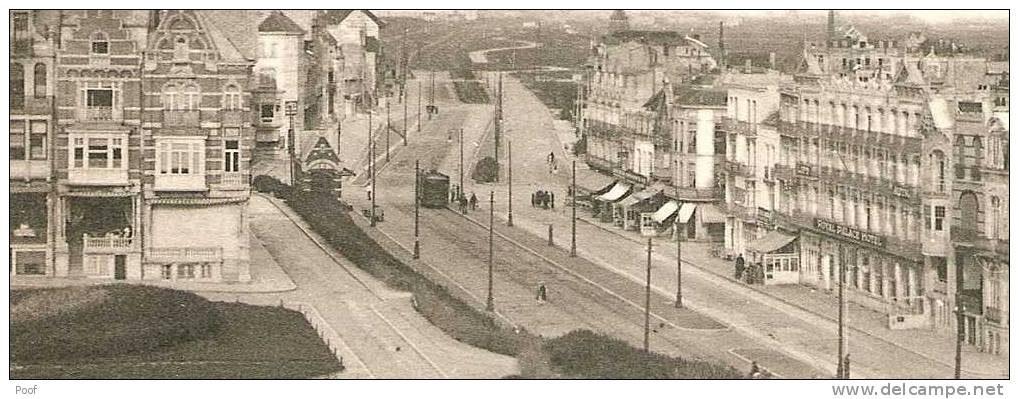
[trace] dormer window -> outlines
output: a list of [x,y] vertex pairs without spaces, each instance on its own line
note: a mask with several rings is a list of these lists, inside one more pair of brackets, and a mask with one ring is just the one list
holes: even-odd
[[105,33],[101,32],[94,32],[91,37],[91,45],[90,50],[92,54],[97,55],[109,55],[109,44],[108,37]]

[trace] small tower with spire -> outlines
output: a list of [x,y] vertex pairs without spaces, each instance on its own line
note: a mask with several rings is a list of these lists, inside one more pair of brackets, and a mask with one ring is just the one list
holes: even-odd
[[613,33],[628,30],[629,28],[628,16],[626,14],[623,10],[615,10],[610,17],[610,21],[609,28],[611,33]]

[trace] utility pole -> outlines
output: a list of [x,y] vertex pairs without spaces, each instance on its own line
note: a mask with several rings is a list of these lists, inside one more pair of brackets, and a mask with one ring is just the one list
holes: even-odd
[[459,179],[458,194],[462,196],[463,192],[464,176],[464,135],[463,130],[461,127],[459,130],[459,148],[460,152],[459,163],[460,164],[459,171]]
[[493,282],[493,272],[494,250],[494,246],[493,242],[494,238],[494,191],[490,191],[490,212],[489,235],[489,248],[488,271],[488,281],[486,307],[486,311],[494,311]]
[[415,160],[415,173],[414,198],[415,196],[414,205],[414,238],[413,259],[419,259],[420,255],[419,232],[419,214],[420,194],[419,190],[421,175],[419,165],[419,160]]
[[513,213],[512,204],[513,194],[512,187],[513,189],[512,180],[512,155],[511,142],[507,140],[507,146],[508,158],[507,162],[508,170],[508,207],[507,226],[513,227]]
[[652,239],[648,237],[647,246],[647,255],[646,278],[645,297],[644,334],[643,349],[645,353],[649,353],[650,327],[650,309],[651,287],[651,267],[652,245]]
[[495,179],[498,183],[499,177],[498,169],[499,161],[499,155],[503,118],[502,100],[503,98],[502,93],[503,89],[502,78],[502,71],[499,75],[497,99],[496,100],[496,106],[494,144],[494,157],[497,167],[497,171]]
[[845,300],[844,296],[845,272],[844,252],[841,242],[838,246],[839,266],[839,271],[838,302],[839,306],[838,315],[838,352],[837,379],[847,379],[844,361],[845,357],[845,338],[844,334],[845,314]]
[[956,285],[955,306],[957,327],[956,332],[955,363],[954,374],[954,379],[961,379],[962,359],[962,347],[965,336],[965,309],[962,300],[962,292],[964,288],[963,270],[962,263],[956,259],[956,269],[955,273],[956,281]]
[[576,257],[576,199],[577,195],[576,186],[576,160],[572,160],[572,177],[571,190],[572,194],[571,205],[572,210],[571,225],[571,244],[570,257]]
[[404,71],[404,82],[402,86],[401,90],[403,94],[402,100],[403,104],[403,127],[402,129],[404,141],[404,146],[407,146],[409,141],[407,132],[408,114],[408,107],[406,95],[405,86],[406,73]]
[[430,106],[434,106],[434,87],[435,89],[434,80],[434,71],[430,71],[430,95],[429,104]]
[[422,87],[422,83],[419,79],[418,84],[418,101],[417,124],[417,132],[421,133],[421,105]]
[[[682,255],[681,245],[682,237],[680,233],[680,225],[678,215],[674,220],[674,231],[676,236],[677,254],[676,252],[677,262],[677,285],[675,307],[678,308],[683,308],[682,297],[682,266],[681,253]],[[676,198],[679,199],[679,186],[676,184]],[[678,172],[679,162],[677,159],[676,164],[676,169]]]
[[370,108],[369,111],[369,121],[368,125],[369,145],[369,173],[371,189],[370,190],[371,203],[370,218],[370,226],[375,227],[376,225],[376,199],[377,195],[376,191],[374,163],[375,159],[375,142],[372,133],[372,113]]
[[391,122],[390,103],[391,97],[387,97],[386,102],[387,119],[386,130],[386,159],[387,165],[390,161],[390,138]]

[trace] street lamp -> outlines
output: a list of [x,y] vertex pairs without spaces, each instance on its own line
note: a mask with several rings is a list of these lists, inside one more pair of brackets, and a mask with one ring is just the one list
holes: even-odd
[[489,246],[488,269],[488,282],[486,306],[486,311],[494,311],[493,280],[494,245],[493,243],[494,239],[494,191],[490,191],[490,212],[489,235]]
[[507,140],[507,146],[508,158],[507,162],[508,168],[508,205],[507,226],[513,227],[513,213],[512,202],[513,194],[512,187],[513,189],[512,180],[512,154],[511,141]]
[[415,160],[415,173],[414,196],[414,238],[413,259],[419,259],[420,255],[419,232],[420,183],[421,177],[419,165],[419,160]]
[[571,244],[570,257],[576,257],[576,210],[577,206],[576,201],[577,194],[576,183],[576,160],[572,160],[572,174],[571,178],[572,182],[571,197],[572,206],[571,228]]

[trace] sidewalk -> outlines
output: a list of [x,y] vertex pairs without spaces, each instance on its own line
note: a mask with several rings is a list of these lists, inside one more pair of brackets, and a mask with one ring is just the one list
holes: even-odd
[[[684,262],[699,269],[747,287],[777,300],[833,322],[837,322],[838,306],[837,297],[832,293],[800,285],[786,285],[774,286],[748,285],[733,279],[733,266],[730,261],[710,256],[707,243],[684,242],[682,250]],[[943,364],[954,365],[955,347],[954,336],[935,332],[931,330],[892,330],[887,327],[887,315],[848,301],[847,325],[849,345],[852,349],[853,335],[864,334],[880,339]],[[963,346],[963,371],[985,377],[1008,377],[1008,358],[980,352],[969,346]],[[632,232],[626,232],[602,222],[594,221],[582,211],[577,213],[579,220],[630,240],[636,245],[645,245],[638,235]],[[655,240],[660,253],[676,254],[676,243],[671,240]],[[675,255],[669,255],[673,260]]]

